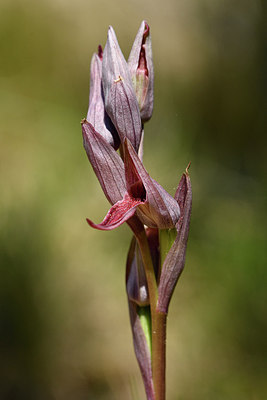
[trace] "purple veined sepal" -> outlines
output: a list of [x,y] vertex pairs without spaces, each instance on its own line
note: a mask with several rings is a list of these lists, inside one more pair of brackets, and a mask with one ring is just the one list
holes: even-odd
[[117,130],[122,143],[127,136],[137,152],[140,144],[142,129],[141,119],[139,107],[128,68],[128,66],[119,46],[115,33],[112,27],[109,26],[107,42],[103,53],[102,76],[102,84],[105,102],[105,109]]
[[183,270],[185,263],[185,259],[190,222],[192,203],[192,191],[190,178],[187,170],[182,176],[175,195],[175,198],[180,206],[181,214],[176,227],[177,231],[177,236],[164,261],[162,268],[158,291],[158,297],[157,310],[161,312],[167,313],[169,304],[177,282]]
[[98,54],[94,53],[91,61],[90,74],[90,85],[89,106],[86,118],[88,122],[92,124],[96,131],[100,133],[106,140],[108,142],[116,149],[119,147],[120,143],[119,137],[117,132],[111,120],[105,110],[104,103],[104,99],[102,87],[102,65],[103,51],[100,45],[98,49]]
[[161,229],[167,229],[175,227],[176,224],[179,218],[180,212],[179,206],[176,200],[157,182],[149,175],[135,151],[133,147],[129,141],[125,140],[124,144],[125,170],[127,190],[132,191],[131,187],[134,187],[134,182],[139,184],[139,188],[142,184],[143,193],[143,197],[146,201],[138,207],[137,214],[144,224],[150,227]]
[[126,192],[125,169],[122,159],[112,146],[105,140],[101,134],[96,131],[92,125],[86,119],[81,121],[82,126],[83,142],[86,153],[98,180],[105,195],[108,200],[112,205],[121,200]]
[[[137,214],[143,223],[149,227],[163,229],[173,228],[179,219],[180,211],[177,201],[173,198],[154,180],[148,174],[133,147],[129,141],[125,138],[124,143],[124,162],[126,189],[120,199],[113,205],[104,219],[101,224],[94,224],[91,220],[87,219],[87,223],[94,228],[102,230],[110,230],[119,226],[133,216],[137,209]],[[114,162],[112,166],[104,164],[103,173],[99,174],[98,168],[95,168],[96,163],[93,155],[92,146],[88,146],[87,155],[89,152],[89,158],[97,174],[100,176],[102,189],[105,189],[105,169],[107,167],[112,176]],[[101,142],[96,132],[91,132],[98,139],[99,145],[96,153],[101,155]],[[115,183],[112,177],[112,182],[108,182],[110,189],[105,191],[106,197]],[[102,143],[106,152],[106,146],[103,138]],[[113,160],[117,160],[115,154],[113,154]],[[123,191],[123,183],[120,187]],[[116,193],[119,194],[117,189]]]
[[133,84],[136,94],[140,110],[142,122],[146,122],[151,118],[153,110],[154,72],[152,54],[152,48],[150,30],[149,26],[146,21],[142,21],[141,25],[139,29],[132,47],[132,49],[128,59],[128,65]]

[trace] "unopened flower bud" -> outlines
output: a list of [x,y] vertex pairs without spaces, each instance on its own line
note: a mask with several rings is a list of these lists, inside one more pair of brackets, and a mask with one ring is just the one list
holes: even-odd
[[134,42],[132,48],[128,61],[128,65],[133,84],[136,94],[140,110],[142,122],[146,122],[151,118],[153,110],[153,97],[154,73],[152,55],[152,47],[151,42],[150,29],[146,21],[143,21],[140,27]]
[[92,124],[95,130],[101,134],[109,144],[110,143],[116,150],[119,146],[119,138],[115,128],[112,122],[106,112],[104,106],[104,100],[102,90],[102,63],[103,53],[102,48],[100,45],[98,49],[98,54],[95,53],[92,58],[91,65],[90,82],[90,86],[89,107],[87,115],[87,121]]
[[127,63],[121,51],[114,31],[112,27],[109,27],[107,42],[103,54],[102,80],[106,111],[114,124],[120,137],[122,144],[125,138],[128,138],[137,152],[140,144],[142,131],[140,112],[136,96],[133,87]]
[[126,284],[128,299],[134,302],[140,306],[145,306],[149,305],[149,299],[147,283],[143,262],[139,246],[134,236],[133,238],[130,247],[127,260],[127,273]]

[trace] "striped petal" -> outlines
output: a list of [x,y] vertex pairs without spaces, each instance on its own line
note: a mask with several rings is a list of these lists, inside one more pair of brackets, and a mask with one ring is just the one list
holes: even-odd
[[116,228],[121,225],[134,215],[136,208],[141,204],[145,203],[140,200],[135,200],[134,198],[130,197],[128,193],[126,193],[123,199],[119,201],[111,207],[103,221],[99,224],[94,224],[91,220],[87,219],[88,224],[92,227],[96,229],[103,230],[111,230]]

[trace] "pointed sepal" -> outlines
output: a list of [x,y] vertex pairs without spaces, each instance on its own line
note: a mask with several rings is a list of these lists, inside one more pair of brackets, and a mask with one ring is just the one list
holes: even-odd
[[118,148],[120,143],[118,135],[116,130],[111,120],[105,110],[104,103],[104,99],[102,89],[102,60],[103,54],[101,46],[99,46],[98,54],[94,54],[91,61],[90,76],[90,87],[89,106],[86,118],[88,122],[92,124],[96,131],[100,133],[105,139],[109,143],[116,149]]
[[179,218],[180,212],[179,206],[176,200],[162,188],[163,187],[150,177],[130,142],[126,139],[124,142],[124,152],[125,170],[127,189],[131,187],[134,179],[143,190],[143,197],[146,201],[138,207],[138,215],[147,226],[155,228],[164,229],[173,228],[176,224]]
[[176,227],[177,231],[177,235],[175,240],[163,263],[158,292],[158,299],[157,310],[161,312],[167,313],[170,300],[177,282],[183,270],[185,263],[185,256],[186,252],[190,221],[192,204],[192,191],[190,179],[188,172],[183,174],[176,192],[175,197],[180,207],[181,214]]
[[111,204],[113,204],[122,199],[126,191],[125,172],[123,162],[118,153],[114,149],[94,128],[88,121],[84,120],[82,122],[82,130],[84,147],[86,151],[89,160],[99,181],[103,191],[106,197]]

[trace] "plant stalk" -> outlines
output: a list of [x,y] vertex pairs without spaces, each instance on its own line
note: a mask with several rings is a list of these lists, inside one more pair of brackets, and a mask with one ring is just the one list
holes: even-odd
[[165,374],[166,372],[166,329],[167,315],[161,312],[155,311],[154,324],[152,323],[152,366],[153,380],[156,400],[165,400],[166,390],[165,386],[166,378]]
[[132,217],[128,222],[135,235],[138,242],[144,264],[149,293],[152,329],[152,373],[155,396],[155,400],[165,400],[165,391],[166,393],[165,385],[166,355],[166,324],[167,314],[157,311],[158,292],[156,279],[149,246],[144,226],[137,217]]

